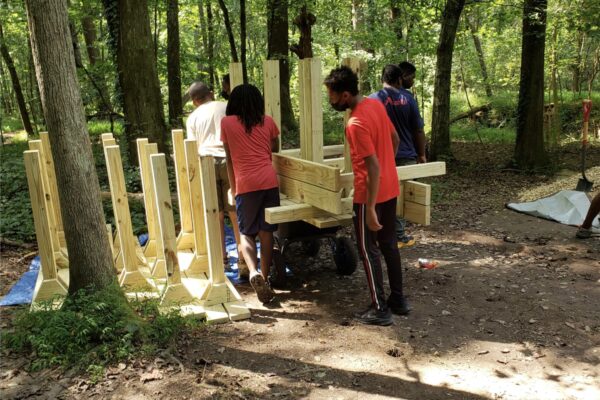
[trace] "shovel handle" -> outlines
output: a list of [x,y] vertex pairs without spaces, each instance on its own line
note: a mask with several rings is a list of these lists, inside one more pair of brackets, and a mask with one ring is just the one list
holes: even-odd
[[591,113],[592,101],[588,99],[584,100],[583,101],[583,131],[582,140],[585,145],[588,141],[588,129],[590,113]]

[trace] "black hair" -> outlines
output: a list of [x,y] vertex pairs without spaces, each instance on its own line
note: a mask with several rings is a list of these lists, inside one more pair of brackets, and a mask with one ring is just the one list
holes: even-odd
[[416,67],[411,63],[407,61],[402,61],[404,62],[399,63],[398,67],[400,68],[402,76],[406,76],[416,72]]
[[252,128],[257,125],[262,125],[264,121],[264,100],[258,88],[250,84],[244,84],[235,87],[231,93],[226,109],[226,115],[229,116],[233,115],[238,116],[244,126],[247,133],[251,133]]
[[230,75],[228,74],[224,74],[222,78],[222,82],[225,83],[230,84]]
[[339,93],[346,91],[350,92],[351,95],[356,96],[358,93],[358,77],[348,66],[343,66],[332,70],[326,78],[325,77],[324,83],[328,88],[334,92]]
[[192,84],[188,90],[188,93],[191,99],[201,101],[205,99],[211,92],[211,88],[203,82],[196,81],[192,83]]
[[381,78],[382,82],[392,85],[398,84],[402,74],[400,67],[394,64],[387,64],[383,69]]

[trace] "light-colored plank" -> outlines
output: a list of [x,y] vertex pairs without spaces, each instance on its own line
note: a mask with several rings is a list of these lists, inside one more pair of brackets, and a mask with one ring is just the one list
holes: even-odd
[[328,166],[323,164],[279,154],[273,154],[273,165],[278,174],[323,188],[329,190],[338,192],[340,189],[340,169]]
[[[48,132],[40,132],[40,139],[42,144],[43,154],[43,162],[45,162],[45,172],[48,178],[49,189],[53,207],[54,216],[55,216],[54,220],[56,224],[56,228],[59,233],[59,241],[61,238],[61,233],[64,232],[58,192],[58,187],[56,177],[55,168]],[[61,242],[61,247],[66,247],[66,243]]]
[[430,225],[430,215],[431,205],[425,205],[419,204],[409,201],[404,201],[404,213],[403,218],[411,222],[423,225]]
[[345,158],[343,157],[339,157],[337,158],[324,159],[322,164],[332,167],[337,168],[341,170],[344,168],[345,162]]
[[431,185],[413,181],[405,181],[403,190],[404,196],[403,196],[405,201],[410,201],[418,204],[425,205],[431,205]]
[[243,73],[242,64],[238,62],[236,63],[231,63],[229,64],[230,86],[232,92],[235,87],[236,87],[243,84]]
[[247,305],[242,301],[237,301],[235,302],[224,303],[223,305],[229,315],[229,319],[232,321],[247,319],[251,317],[250,311]]
[[38,301],[49,300],[55,295],[66,295],[67,290],[57,278],[57,269],[55,256],[50,239],[50,222],[49,215],[50,211],[47,207],[47,203],[45,199],[46,194],[43,185],[43,173],[41,165],[41,159],[39,151],[34,150],[24,151],[24,161],[29,189],[37,241],[40,254],[41,264],[41,268],[34,292],[33,300]]
[[[395,167],[398,175],[398,180],[403,181],[427,177],[444,175],[446,172],[446,166],[445,162],[432,162],[428,163],[419,164]],[[344,187],[353,185],[353,181],[354,177],[352,173],[341,173],[341,186]]]
[[105,140],[114,139],[113,134],[109,132],[110,133],[104,133],[100,135],[100,138],[103,143]]
[[332,227],[348,225],[352,223],[352,214],[345,214],[341,215],[332,216],[324,217],[310,218],[303,220],[320,229],[328,228]]
[[285,194],[290,198],[301,202],[310,204],[316,207],[335,214],[342,214],[341,198],[342,200],[341,191],[336,192],[327,190],[304,182],[293,179],[280,175],[279,177],[280,191]]
[[[342,156],[344,152],[344,144],[338,144],[336,145],[328,145],[323,147],[323,156],[325,157]],[[285,149],[280,152],[283,154],[297,158],[301,156],[301,152],[300,149]]]
[[[308,220],[312,218],[318,218],[339,217],[326,211],[305,203],[300,203],[290,200],[282,200],[280,206],[268,208],[265,209],[265,220],[272,224],[282,223],[303,220]],[[352,198],[343,198],[340,203],[342,211],[339,216],[352,215]]]
[[400,217],[403,217],[404,213],[404,183],[405,182],[401,181],[399,182],[400,188],[400,196],[397,198],[396,215]]
[[139,263],[136,251],[136,243],[134,238],[122,164],[119,147],[117,146],[105,146],[104,150],[112,201],[115,222],[117,230],[119,234],[119,242],[120,256],[122,257],[123,269],[119,278],[119,283],[124,286],[134,289],[145,289],[150,287],[149,283],[143,273],[138,269]]
[[[186,233],[191,233],[193,228],[192,225],[191,204],[190,197],[190,186],[188,178],[186,159],[184,145],[184,134],[182,129],[172,130],[172,138],[174,153],[174,159],[176,175],[177,191],[179,203],[179,207],[181,227],[181,232]],[[184,250],[184,248],[177,248],[180,250]]]
[[144,198],[144,204],[148,234],[148,240],[144,250],[145,257],[156,257],[156,234],[157,230],[156,223],[156,215],[152,174],[150,164],[150,155],[158,153],[157,144],[150,145],[147,138],[141,138],[136,140],[139,167]]
[[[263,60],[263,67],[264,96],[265,106],[265,114],[272,117],[280,132],[281,132],[281,117],[280,94],[280,81],[279,60]],[[281,148],[281,139],[279,142]]]
[[322,88],[321,69],[321,63],[319,59],[313,58],[306,58],[299,61],[300,103],[300,132],[301,158],[312,161],[319,162],[323,161],[323,131],[322,108],[322,101],[321,92]]

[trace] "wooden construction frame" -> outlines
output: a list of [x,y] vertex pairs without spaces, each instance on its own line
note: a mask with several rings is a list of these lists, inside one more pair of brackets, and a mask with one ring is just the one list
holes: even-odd
[[242,64],[238,62],[233,62],[229,64],[230,86],[231,92],[236,87],[243,84],[243,71]]
[[301,158],[307,160],[318,162],[323,162],[323,144],[322,89],[321,61],[316,58],[306,58],[298,61],[298,72],[300,91],[300,132]]
[[192,212],[190,194],[190,185],[188,177],[186,158],[184,143],[184,135],[183,130],[178,129],[172,131],[172,139],[174,156],[174,160],[176,176],[176,183],[178,195],[179,209],[181,228],[180,232],[177,238],[177,250],[189,250],[193,248],[194,244],[194,238],[192,222]]
[[[154,197],[154,192],[150,160],[150,156],[159,152],[156,144],[149,144],[147,138],[139,138],[136,142],[142,189],[144,196],[144,204],[148,234],[148,239],[144,247],[143,252],[144,256],[148,259],[156,256],[157,218]],[[151,269],[154,275],[153,267]]]
[[56,231],[51,228],[52,210],[48,207],[51,202],[49,193],[45,189],[41,155],[37,150],[24,151],[24,161],[29,189],[36,234],[40,254],[41,264],[32,299],[32,308],[40,302],[51,300],[57,297],[66,296],[68,285],[68,269],[65,277],[58,274],[56,251],[53,242],[50,238],[56,235]]
[[[279,60],[263,60],[263,80],[264,90],[263,90],[265,106],[265,114],[271,116],[280,132],[281,132],[281,110],[280,87],[280,79]],[[279,138],[278,144],[280,152],[282,143],[281,138]]]

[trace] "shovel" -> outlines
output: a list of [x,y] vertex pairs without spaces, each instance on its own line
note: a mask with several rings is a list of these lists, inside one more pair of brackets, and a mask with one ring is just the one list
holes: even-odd
[[591,110],[592,102],[591,100],[583,100],[583,124],[582,147],[582,160],[581,162],[582,178],[580,178],[578,182],[575,190],[577,191],[588,192],[592,190],[593,182],[588,180],[585,174],[585,159],[586,149],[588,142],[588,128],[589,118]]

